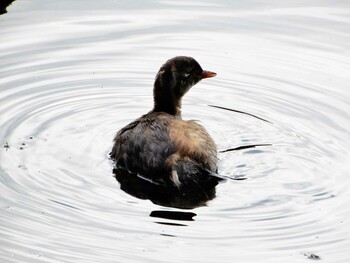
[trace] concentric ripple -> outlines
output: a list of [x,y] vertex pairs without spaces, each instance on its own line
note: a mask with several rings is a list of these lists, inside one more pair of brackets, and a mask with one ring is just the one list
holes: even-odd
[[[85,1],[83,5],[62,0],[59,4],[45,1],[14,2],[0,19],[0,71],[0,262],[305,262],[319,259],[325,262],[350,262],[349,187],[348,167],[350,140],[349,50],[350,22],[349,5],[325,0],[324,5],[291,3],[271,4],[249,1],[242,3],[226,1],[216,4],[204,2],[161,1],[157,3],[138,3],[118,1]],[[217,197],[204,207],[184,211],[158,206],[147,200],[141,200],[122,192],[112,173],[112,164],[108,157],[114,135],[116,131],[151,108],[153,79],[160,65],[174,55],[190,55],[196,58],[205,69],[217,72],[217,77],[197,84],[185,97],[183,103],[183,118],[200,120],[218,144],[220,173],[240,180],[229,180],[216,188]]]

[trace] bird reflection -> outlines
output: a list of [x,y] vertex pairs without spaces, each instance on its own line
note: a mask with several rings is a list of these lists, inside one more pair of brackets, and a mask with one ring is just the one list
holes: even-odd
[[151,212],[150,217],[156,218],[167,219],[167,221],[163,222],[165,221],[159,222],[161,221],[154,222],[158,224],[159,224],[175,226],[187,226],[187,225],[182,223],[176,222],[176,223],[168,221],[168,220],[185,221],[194,221],[193,217],[197,216],[196,215],[196,214],[192,212],[176,211],[157,211],[157,210]]
[[155,210],[157,211],[152,211],[150,215],[151,217],[155,217],[160,218],[173,220],[184,221],[194,221],[193,217],[197,215],[196,214],[192,212],[173,211],[161,211]]
[[140,176],[132,173],[124,169],[116,168],[113,171],[116,179],[120,184],[121,190],[135,197],[142,199],[148,199],[155,204],[168,207],[172,207],[186,209],[191,209],[202,206],[205,206],[207,202],[215,197],[215,187],[217,184],[202,185],[192,188],[183,188],[180,190],[176,188],[171,188],[155,183]]

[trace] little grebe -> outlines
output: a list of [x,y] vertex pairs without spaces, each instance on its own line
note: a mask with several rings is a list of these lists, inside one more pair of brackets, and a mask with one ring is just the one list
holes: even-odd
[[197,61],[190,57],[178,56],[169,60],[161,67],[156,76],[154,84],[154,107],[151,111],[132,122],[120,130],[115,137],[110,157],[115,160],[117,169],[124,169],[131,173],[136,174],[156,184],[179,189],[204,183],[215,186],[219,180],[216,175],[217,169],[217,149],[215,143],[204,127],[194,121],[185,121],[181,119],[181,106],[182,98],[188,90],[202,79],[214,77],[217,73],[203,70]]

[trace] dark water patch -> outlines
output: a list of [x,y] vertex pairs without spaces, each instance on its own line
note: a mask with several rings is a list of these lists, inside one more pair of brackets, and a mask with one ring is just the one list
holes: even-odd
[[167,219],[185,221],[194,221],[193,217],[197,216],[196,215],[195,213],[191,212],[173,211],[164,211],[160,210],[158,211],[152,211],[150,215],[150,217],[155,217]]
[[3,149],[4,147],[7,151],[10,147],[10,146],[7,141],[3,146]]
[[[182,227],[187,226],[189,225],[177,223],[167,222],[154,222],[161,225],[176,226],[180,226]],[[173,237],[172,234],[171,237]],[[175,235],[174,237],[176,237]]]
[[314,260],[321,260],[321,257],[313,253],[305,252],[303,253],[301,253],[309,259]]

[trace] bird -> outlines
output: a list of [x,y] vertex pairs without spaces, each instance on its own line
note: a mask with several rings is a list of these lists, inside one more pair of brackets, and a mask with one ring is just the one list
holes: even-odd
[[115,161],[115,169],[121,169],[139,177],[165,189],[180,191],[201,187],[215,187],[222,178],[217,174],[218,168],[217,147],[213,139],[202,125],[194,120],[183,120],[181,115],[182,97],[196,84],[203,79],[215,77],[217,74],[211,71],[203,70],[199,63],[193,58],[188,56],[177,56],[166,61],[160,68],[155,78],[153,89],[154,106],[152,110],[133,121],[118,131],[114,138],[114,143],[110,155],[111,159]]

